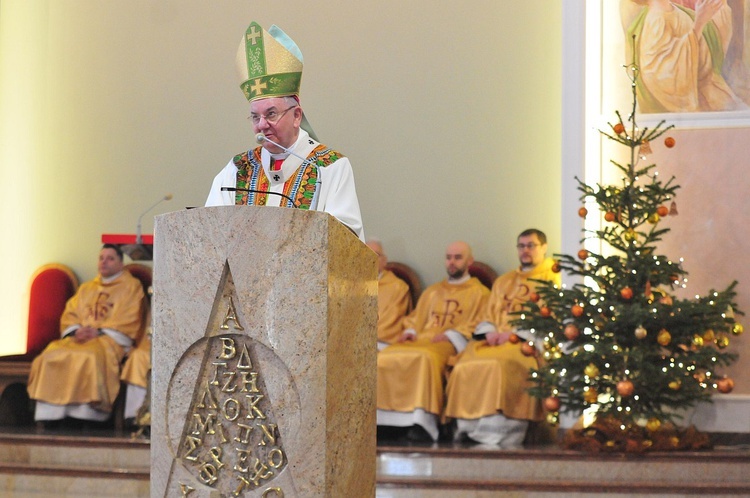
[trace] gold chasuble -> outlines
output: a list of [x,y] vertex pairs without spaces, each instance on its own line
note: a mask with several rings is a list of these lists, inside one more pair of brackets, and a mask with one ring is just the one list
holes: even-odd
[[74,342],[72,334],[53,342],[32,362],[28,388],[30,398],[56,405],[89,404],[95,409],[106,412],[110,411],[120,388],[120,365],[125,353],[124,348],[108,335],[108,331],[121,334],[118,338],[121,342],[132,344],[136,340],[144,325],[144,295],[141,282],[125,271],[120,276],[109,282],[103,282],[100,276],[82,285],[74,297],[69,300],[61,319],[61,329],[64,333],[71,325],[90,326],[106,331],[97,337],[83,343]]
[[392,343],[399,337],[403,330],[402,320],[410,310],[411,306],[411,298],[409,286],[392,272],[388,270],[384,270],[378,282],[378,328],[377,332],[378,340],[387,343]]
[[457,352],[451,342],[431,342],[434,337],[449,330],[455,330],[468,339],[482,315],[490,292],[478,279],[473,277],[464,283],[452,284],[445,281],[428,287],[420,297],[415,310],[404,319],[404,328],[417,330],[416,341],[390,345],[380,352],[377,361],[377,409],[399,412],[411,412],[418,408],[435,415],[441,415],[444,398],[444,372],[448,359]]
[[[473,340],[467,346],[451,372],[446,390],[447,398],[445,416],[451,418],[475,419],[500,413],[510,418],[529,420],[542,420],[543,411],[539,400],[529,395],[526,390],[530,386],[528,379],[531,369],[539,367],[534,357],[525,356],[521,351],[521,343],[514,344],[507,342],[498,346],[489,346],[485,340]],[[501,276],[495,281],[483,321],[491,322],[498,332],[509,332],[513,330],[509,322],[515,318],[510,312],[520,311],[538,284],[531,279],[552,281],[560,286],[560,274],[552,271],[553,259],[547,258],[540,265],[526,272],[516,269]]]
[[138,339],[134,348],[130,350],[120,376],[121,380],[127,383],[144,388],[148,388],[148,376],[151,369],[151,345],[152,345],[150,333],[151,314],[149,308],[144,324],[146,327],[145,333]]

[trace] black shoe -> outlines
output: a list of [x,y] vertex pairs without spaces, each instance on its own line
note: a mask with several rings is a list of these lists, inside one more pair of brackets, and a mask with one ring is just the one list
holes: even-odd
[[407,432],[408,428],[404,427],[387,426],[379,425],[377,427],[376,437],[378,442],[392,442],[405,441],[407,438]]
[[455,421],[453,422],[439,425],[439,431],[438,440],[442,442],[449,442],[453,441],[454,437],[455,429]]
[[422,427],[418,425],[414,425],[407,431],[407,439],[412,442],[427,443],[427,442],[432,443],[433,439],[427,431]]
[[48,430],[59,430],[62,426],[62,419],[58,419],[54,420],[40,420],[36,422],[36,426],[37,432],[47,431]]
[[65,429],[77,431],[84,429],[85,422],[84,420],[71,417],[67,417],[61,422],[61,427]]

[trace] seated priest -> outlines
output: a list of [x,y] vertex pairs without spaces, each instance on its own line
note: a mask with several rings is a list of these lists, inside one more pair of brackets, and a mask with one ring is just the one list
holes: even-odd
[[123,358],[133,345],[144,324],[144,308],[146,301],[141,282],[123,269],[123,253],[117,246],[105,243],[99,254],[98,275],[94,280],[84,283],[67,303],[61,319],[62,338],[51,343],[32,363],[28,386],[29,397],[36,400],[35,421],[61,420],[66,417],[101,422],[108,419],[120,388],[120,369]]
[[457,420],[455,437],[466,437],[477,442],[515,448],[522,444],[530,421],[542,421],[543,413],[540,401],[528,394],[530,370],[538,367],[536,358],[522,354],[520,340],[515,343],[509,341],[512,334],[524,335],[523,331],[516,330],[508,323],[515,318],[512,312],[521,310],[539,284],[535,280],[551,281],[560,284],[560,274],[553,271],[553,259],[546,258],[547,244],[546,234],[536,229],[527,229],[516,238],[520,267],[502,275],[495,281],[483,320],[477,327],[474,338],[459,357],[450,375],[447,386],[445,416]]
[[381,350],[397,340],[403,330],[402,320],[411,309],[411,296],[408,284],[398,277],[392,272],[386,269],[387,261],[388,261],[381,242],[375,239],[369,239],[366,244],[378,255],[378,321],[377,328],[378,350]]
[[364,233],[351,163],[343,154],[318,142],[306,120],[300,101],[299,92],[303,65],[302,54],[293,40],[275,25],[267,31],[253,21],[242,38],[237,57],[237,63],[241,82],[240,86],[250,104],[250,116],[256,141],[261,145],[236,155],[214,179],[205,206],[238,205],[259,205],[325,211],[347,226],[364,242]]
[[395,343],[379,352],[377,360],[377,425],[408,428],[407,437],[418,440],[437,440],[439,435],[438,422],[443,410],[445,369],[449,358],[464,349],[483,312],[490,292],[478,279],[470,276],[468,270],[473,260],[470,247],[464,242],[454,242],[447,247],[445,263],[448,279],[427,288],[420,297],[414,311],[404,319],[405,330]]
[[134,348],[129,353],[121,372],[121,379],[126,385],[124,416],[127,425],[136,425],[139,409],[144,405],[148,391],[151,366],[151,316],[148,308],[145,320],[145,330],[143,336],[139,338]]

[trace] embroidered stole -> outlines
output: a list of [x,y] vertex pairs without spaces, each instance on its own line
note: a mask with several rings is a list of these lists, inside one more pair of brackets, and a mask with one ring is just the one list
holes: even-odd
[[[305,210],[309,210],[319,184],[319,168],[326,167],[344,156],[324,145],[320,144],[311,151],[306,160],[284,184],[282,193],[295,201],[293,205],[290,200],[286,200],[280,205],[288,207],[296,207]],[[235,187],[265,192],[269,191],[270,183],[261,164],[261,146],[252,150],[235,156],[233,160],[238,169]],[[263,193],[236,191],[235,205],[265,205],[269,194]]]

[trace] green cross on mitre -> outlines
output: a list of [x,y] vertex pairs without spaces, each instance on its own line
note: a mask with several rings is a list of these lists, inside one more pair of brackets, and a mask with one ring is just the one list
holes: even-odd
[[303,64],[301,52],[293,40],[274,24],[267,32],[256,22],[252,22],[247,29],[240,48],[244,55],[244,62],[245,68],[240,67],[241,77],[242,82],[240,86],[246,98],[250,101],[260,98],[278,97],[292,95],[299,95]]

